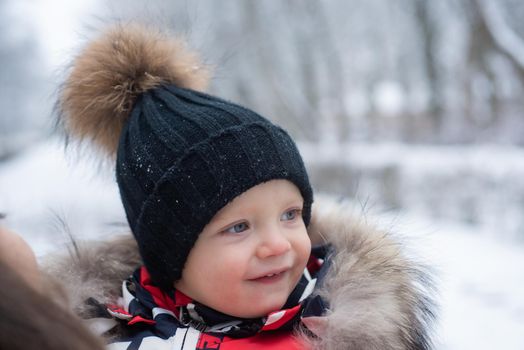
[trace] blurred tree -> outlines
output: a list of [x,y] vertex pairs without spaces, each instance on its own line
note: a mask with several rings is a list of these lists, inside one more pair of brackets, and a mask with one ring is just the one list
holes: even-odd
[[428,114],[431,119],[433,132],[438,136],[442,130],[444,119],[444,111],[443,88],[441,81],[441,75],[439,71],[438,60],[438,51],[436,48],[438,43],[435,37],[439,34],[437,21],[434,17],[435,12],[430,0],[413,0],[415,19],[420,37],[420,42],[421,50],[423,54],[421,63],[427,78],[429,99],[428,106]]
[[42,88],[41,74],[42,68],[39,63],[40,61],[37,56],[38,50],[37,43],[31,29],[17,21],[12,8],[13,2],[3,0],[0,4],[0,102],[1,109],[0,118],[0,161],[14,154],[27,143],[28,138],[33,137],[36,128],[33,122],[35,113],[42,111],[35,98],[35,94]]
[[[142,18],[161,25],[165,24],[186,35],[191,43],[216,67],[213,93],[242,103],[281,124],[299,139],[315,142],[343,142],[350,139],[364,141],[453,142],[487,141],[524,142],[524,120],[520,123],[523,106],[520,97],[524,80],[524,45],[520,39],[524,30],[515,12],[524,13],[524,6],[517,6],[519,0],[465,0],[384,2],[380,0],[286,1],[222,0],[183,0],[163,1],[116,0],[111,2],[112,14],[120,18]],[[385,91],[384,86],[395,87]]]
[[[458,2],[467,24],[467,39],[464,71],[457,71],[457,76],[461,76],[465,103],[463,112],[463,116],[469,127],[476,131],[473,138],[482,139],[483,132],[500,129],[504,122],[515,115],[509,111],[519,103],[518,109],[522,110],[524,106],[521,102],[520,93],[515,89],[509,93],[502,90],[510,81],[514,85],[524,86],[524,43],[517,32],[511,28],[513,25],[504,13],[514,8],[504,1],[466,0]],[[518,120],[510,121],[514,129],[519,126]],[[511,142],[522,142],[522,140],[515,139]]]
[[[497,96],[497,92],[496,77],[490,63],[490,56],[496,54],[496,48],[494,44],[493,38],[486,24],[486,22],[478,3],[476,0],[469,0],[464,3],[468,10],[466,13],[470,28],[469,44],[467,54],[466,87],[465,91],[466,95],[466,104],[465,117],[468,118],[473,125],[480,123],[483,119],[485,123],[492,123],[494,118],[498,115],[497,110],[498,103]],[[481,120],[479,111],[475,108],[479,98],[488,98],[490,110],[481,111],[487,114]],[[484,79],[486,88],[481,91],[474,89],[479,83],[479,79]]]
[[486,38],[498,52],[506,57],[514,66],[520,80],[524,82],[524,38],[521,38],[517,32],[511,28],[511,23],[504,17],[504,9],[499,2],[483,0],[474,0],[476,13],[482,23],[483,29],[487,33]]

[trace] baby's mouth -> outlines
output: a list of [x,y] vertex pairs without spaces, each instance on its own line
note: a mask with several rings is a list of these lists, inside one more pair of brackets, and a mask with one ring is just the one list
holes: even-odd
[[283,269],[273,272],[271,272],[261,275],[260,276],[249,280],[250,281],[258,282],[263,283],[272,283],[280,281],[289,270],[290,269]]

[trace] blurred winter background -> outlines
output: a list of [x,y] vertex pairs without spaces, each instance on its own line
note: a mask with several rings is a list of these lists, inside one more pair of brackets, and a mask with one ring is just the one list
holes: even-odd
[[524,33],[524,3],[519,0],[342,0],[262,1],[230,0],[168,1],[94,0],[72,1],[46,0],[0,1],[0,212],[7,214],[4,224],[25,236],[40,256],[53,249],[62,249],[68,238],[60,228],[65,222],[77,238],[104,238],[122,230],[123,214],[111,170],[101,167],[92,159],[64,149],[53,130],[52,108],[56,89],[63,76],[64,66],[96,29],[113,20],[135,18],[169,27],[186,35],[194,48],[202,51],[207,62],[216,66],[212,92],[253,108],[286,127],[298,141],[317,190],[353,199],[364,211],[411,243],[413,255],[433,266],[438,273],[442,309],[436,337],[437,349],[524,349]]

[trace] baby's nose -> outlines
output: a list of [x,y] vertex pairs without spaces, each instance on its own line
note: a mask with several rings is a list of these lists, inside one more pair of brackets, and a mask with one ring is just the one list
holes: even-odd
[[260,235],[261,239],[258,247],[257,252],[258,257],[263,259],[268,257],[282,255],[291,250],[291,244],[289,240],[277,229],[272,229],[265,232]]

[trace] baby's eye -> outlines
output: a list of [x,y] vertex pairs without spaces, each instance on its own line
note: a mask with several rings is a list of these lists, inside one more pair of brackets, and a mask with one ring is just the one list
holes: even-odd
[[229,233],[240,233],[248,229],[248,224],[244,222],[233,225],[225,230],[224,231],[224,232]]
[[292,221],[296,219],[301,213],[301,209],[292,209],[287,211],[281,216],[281,220],[284,221]]

